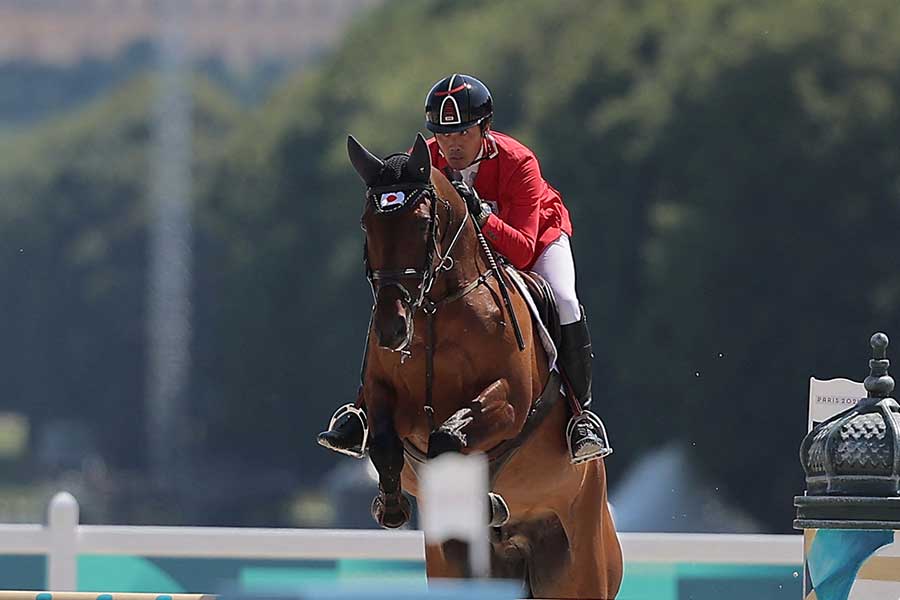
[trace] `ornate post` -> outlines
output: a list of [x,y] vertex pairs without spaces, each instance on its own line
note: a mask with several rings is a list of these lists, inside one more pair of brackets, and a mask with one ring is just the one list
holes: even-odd
[[797,511],[793,527],[804,530],[804,600],[870,600],[900,597],[900,488],[900,406],[892,396],[894,381],[888,373],[890,362],[886,356],[888,336],[877,332],[870,340],[874,357],[869,361],[870,373],[864,383],[868,394],[853,407],[834,416],[815,428],[804,438],[800,450],[801,462],[806,474],[806,494],[793,500]]

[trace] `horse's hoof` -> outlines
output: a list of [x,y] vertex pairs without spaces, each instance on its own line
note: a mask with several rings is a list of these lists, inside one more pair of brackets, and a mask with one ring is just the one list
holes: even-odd
[[506,524],[510,518],[510,511],[506,502],[502,496],[493,492],[489,492],[490,517],[489,526],[493,528],[497,528]]
[[460,452],[463,447],[463,441],[456,435],[450,432],[439,429],[431,434],[429,438],[428,447],[427,458],[432,459],[448,452]]
[[374,519],[381,527],[392,529],[396,529],[408,523],[411,517],[411,505],[409,500],[401,493],[389,497],[383,494],[376,496],[372,503],[371,512]]

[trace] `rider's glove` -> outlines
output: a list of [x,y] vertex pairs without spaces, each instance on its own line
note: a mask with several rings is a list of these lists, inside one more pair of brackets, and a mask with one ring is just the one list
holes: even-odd
[[475,189],[469,186],[463,181],[455,181],[451,183],[466,203],[469,211],[472,214],[479,226],[483,226],[487,220],[491,212],[489,206],[484,203],[478,195]]

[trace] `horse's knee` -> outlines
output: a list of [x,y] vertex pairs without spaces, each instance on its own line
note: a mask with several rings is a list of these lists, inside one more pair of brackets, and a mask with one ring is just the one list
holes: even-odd
[[516,424],[516,411],[514,406],[507,402],[501,404],[498,410],[498,414],[496,419],[498,428],[503,428],[507,429],[514,428]]
[[465,438],[461,431],[444,428],[442,427],[431,434],[429,438],[427,458],[431,459],[448,452],[460,452],[465,446]]

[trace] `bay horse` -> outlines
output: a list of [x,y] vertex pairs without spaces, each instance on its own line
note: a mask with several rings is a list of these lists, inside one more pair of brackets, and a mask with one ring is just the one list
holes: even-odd
[[[617,595],[623,572],[621,549],[607,502],[606,475],[602,459],[572,466],[564,433],[569,411],[522,294],[511,284],[506,292],[500,288],[501,275],[461,198],[445,175],[432,167],[426,142],[419,133],[411,152],[377,158],[349,135],[347,154],[368,189],[361,224],[365,232],[365,262],[375,301],[367,342],[361,396],[370,428],[369,455],[379,475],[379,492],[372,505],[373,516],[382,527],[397,528],[409,521],[411,511],[404,490],[418,497],[417,465],[446,452],[486,453],[491,473],[490,489],[503,498],[491,530],[491,577],[521,579],[525,592],[535,597],[610,599]],[[466,561],[452,545],[426,542],[426,570],[429,577],[466,577]]]

